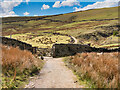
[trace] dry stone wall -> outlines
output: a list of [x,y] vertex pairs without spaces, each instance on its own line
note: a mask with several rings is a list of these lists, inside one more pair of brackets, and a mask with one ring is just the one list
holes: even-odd
[[110,50],[103,48],[98,48],[90,47],[89,45],[73,44],[54,44],[52,48],[53,49],[43,48],[32,47],[32,45],[19,41],[18,40],[5,37],[0,37],[0,43],[6,45],[16,47],[18,47],[22,50],[27,50],[33,53],[34,55],[35,53],[39,55],[39,56],[43,55],[41,56],[51,56],[55,58],[58,57],[62,57],[74,55],[77,53],[88,52],[120,52],[120,48],[116,49]]
[[88,45],[74,44],[54,44],[52,48],[52,55],[54,58],[58,57],[62,57],[74,55],[77,53],[88,52],[115,52],[120,51],[120,47],[119,49],[110,50],[103,48],[99,48],[91,47]]
[[22,50],[27,50],[33,53],[36,53],[36,48],[35,47],[31,47],[33,46],[24,42],[18,41],[18,40],[5,37],[0,37],[1,43],[0,41],[1,44],[15,47],[18,47]]

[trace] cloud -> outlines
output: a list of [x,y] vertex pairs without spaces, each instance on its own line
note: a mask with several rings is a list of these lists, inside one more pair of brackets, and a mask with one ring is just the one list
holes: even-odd
[[[5,17],[13,17],[18,16],[20,15],[16,15],[14,11],[12,11],[8,12],[8,13],[3,16]],[[0,16],[0,17],[4,17],[2,16]],[[2,15],[3,15],[3,14],[2,13]]]
[[80,7],[80,2],[76,0],[64,0],[66,1],[62,1],[60,4],[60,1],[56,1],[53,6],[54,7],[59,8],[57,7],[66,6],[70,6],[79,5]]
[[97,2],[91,5],[89,5],[83,8],[79,7],[80,8],[75,7],[72,9],[75,9],[75,11],[80,11],[92,9],[103,8],[111,7],[115,7],[118,6],[118,3],[120,0],[106,0],[102,2]]
[[26,0],[27,5],[28,3],[28,2],[31,0]]
[[63,6],[69,6],[80,5],[78,1],[76,0],[68,0],[64,1],[60,4]]
[[27,4],[30,0],[26,0]]
[[39,15],[35,15],[33,16],[37,16]]
[[43,4],[42,8],[41,9],[41,10],[48,9],[51,7],[48,5]]
[[53,6],[54,7],[59,8],[57,7],[61,7],[60,1],[56,1]]
[[[16,15],[14,11],[13,12],[13,8],[21,4],[22,1],[23,3],[23,0],[4,0],[0,2],[0,17],[4,17],[13,16],[19,16],[17,15]],[[24,0],[24,2],[28,2],[30,0]]]
[[24,16],[31,14],[27,12],[26,12],[22,14],[24,14]]

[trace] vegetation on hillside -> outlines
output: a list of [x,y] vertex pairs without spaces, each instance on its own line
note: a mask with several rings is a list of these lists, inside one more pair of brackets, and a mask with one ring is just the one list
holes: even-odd
[[[56,43],[71,43],[71,38],[69,36],[61,35],[55,35],[51,33],[45,33],[47,34],[43,33],[36,33],[38,34],[34,33],[26,33],[24,34],[18,34],[12,35],[11,34],[11,38],[13,38],[17,40],[31,44],[33,47],[44,48],[52,48],[52,45]],[[9,38],[10,38],[10,36],[5,36]]]
[[21,86],[24,82],[25,84],[26,79],[27,81],[29,77],[34,75],[37,74],[42,67],[43,65],[43,61],[36,58],[32,55],[32,53],[26,50],[23,51],[16,47],[16,48],[8,46],[2,45],[0,45],[0,47],[2,51],[2,88],[16,88],[20,87],[22,88]]
[[66,59],[65,61],[66,65],[74,71],[79,77],[79,79],[85,81],[85,80],[90,82],[89,84],[91,83],[90,87],[95,88],[118,88],[118,85],[120,85],[120,83],[117,82],[120,80],[118,68],[118,52],[113,52],[115,53],[79,53],[74,56],[72,56]]
[[[36,35],[43,33],[43,36],[47,35],[46,34],[42,32],[58,32],[63,34],[67,34],[76,37],[78,41],[78,43],[83,44],[87,44],[88,42],[92,44],[92,46],[100,46],[112,44],[116,44],[116,43],[120,42],[120,41],[116,40],[116,37],[120,37],[120,32],[118,28],[120,27],[120,26],[118,23],[118,7],[113,7],[111,8],[107,8],[90,10],[77,12],[70,13],[58,15],[49,16],[45,16],[27,17],[7,17],[3,18],[2,22],[3,26],[2,29],[3,27],[2,33],[3,31],[3,36],[13,35],[17,34],[25,34],[29,32],[31,33],[35,33],[33,34]],[[18,35],[17,37],[18,39],[20,35]],[[34,44],[36,45],[33,41],[32,44]],[[45,45],[44,43],[43,46]],[[52,36],[51,37],[52,39]]]

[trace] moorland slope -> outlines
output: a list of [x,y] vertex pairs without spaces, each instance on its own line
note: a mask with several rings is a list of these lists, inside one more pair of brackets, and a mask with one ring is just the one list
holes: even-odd
[[90,46],[102,47],[107,45],[108,46],[115,45],[119,43],[118,39],[120,35],[120,32],[118,28],[120,27],[120,26],[118,23],[118,7],[113,7],[111,8],[96,9],[92,10],[82,11],[70,13],[57,15],[48,16],[44,16],[26,17],[6,17],[2,19],[3,28],[2,26],[3,37],[4,36],[6,36],[11,37],[8,35],[12,35],[12,38],[14,38],[31,44],[35,46],[40,45],[39,47],[46,45],[44,46],[47,47],[52,47],[50,46],[54,43],[68,43],[70,42],[70,38],[68,37],[63,37],[55,35],[48,33],[50,34],[43,33],[46,32],[55,32],[63,34],[67,34],[75,37],[78,41],[77,43],[83,44],[87,44],[89,43],[92,45]]

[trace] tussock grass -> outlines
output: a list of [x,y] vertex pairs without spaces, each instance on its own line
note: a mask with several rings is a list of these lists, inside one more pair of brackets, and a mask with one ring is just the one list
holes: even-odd
[[22,51],[24,50],[20,50],[17,46],[16,48],[2,45],[0,45],[0,46],[2,50],[2,78],[3,76],[2,80],[3,78],[2,87],[5,88],[18,88],[20,84],[26,81],[28,77],[32,76],[38,72],[39,72],[39,71],[42,67],[43,66],[43,62],[42,61],[35,58],[32,54],[32,53],[26,50]]
[[79,76],[81,80],[90,80],[93,85],[95,85],[96,88],[118,88],[118,85],[120,85],[118,82],[119,77],[118,68],[118,53],[116,52],[112,53],[79,53],[74,56],[71,56],[69,60],[69,62],[71,66],[73,65],[73,69]]

